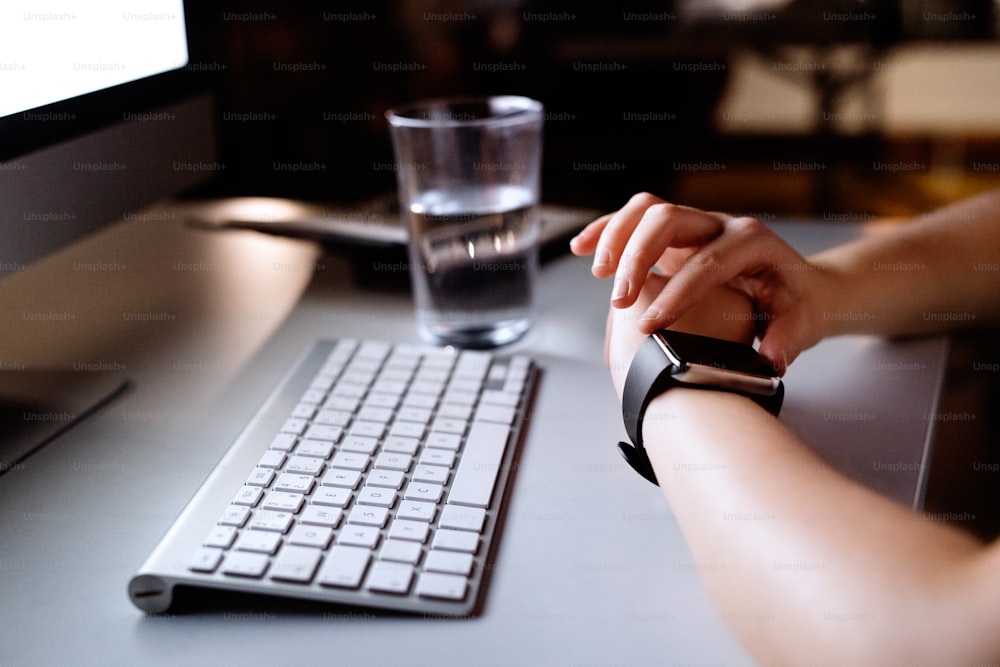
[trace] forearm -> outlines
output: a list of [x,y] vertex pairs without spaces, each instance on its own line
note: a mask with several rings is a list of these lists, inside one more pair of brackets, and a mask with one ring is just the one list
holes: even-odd
[[835,278],[830,284],[836,288],[824,295],[815,318],[826,335],[858,332],[892,336],[938,332],[958,327],[996,324],[1000,319],[1000,190],[965,200],[917,219],[874,232],[855,242],[810,257],[812,264]]
[[980,649],[987,628],[956,612],[971,586],[958,575],[962,565],[978,557],[981,545],[963,534],[927,520],[851,482],[828,467],[770,415],[743,397],[717,392],[674,389],[653,400],[645,419],[645,442],[662,489],[683,530],[696,561],[704,564],[704,579],[721,612],[744,643],[762,663],[895,664],[957,664],[958,651]]

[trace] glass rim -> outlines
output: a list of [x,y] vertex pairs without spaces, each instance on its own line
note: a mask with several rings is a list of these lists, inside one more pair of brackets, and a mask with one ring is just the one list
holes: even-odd
[[[530,117],[541,119],[543,108],[542,103],[530,97],[518,95],[460,95],[424,99],[406,103],[389,109],[385,113],[386,120],[395,127],[422,128],[492,126],[523,123]],[[458,107],[480,105],[490,110],[490,115],[470,115],[466,112],[457,111]],[[457,110],[450,113],[449,108]],[[439,115],[435,115],[435,109]]]

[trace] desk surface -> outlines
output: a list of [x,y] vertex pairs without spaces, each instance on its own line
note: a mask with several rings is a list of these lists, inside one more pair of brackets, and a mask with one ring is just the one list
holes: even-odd
[[[343,662],[347,664],[746,664],[750,661],[708,601],[698,573],[714,564],[694,562],[658,490],[640,481],[621,461],[612,444],[624,435],[610,382],[601,362],[608,284],[590,279],[587,261],[566,256],[543,267],[536,326],[514,349],[537,356],[545,372],[533,425],[526,442],[483,615],[460,621],[379,615],[363,610],[252,600],[224,601],[212,608],[148,618],[132,606],[125,591],[129,579],[295,357],[316,337],[365,337],[412,341],[416,331],[408,292],[361,290],[352,284],[347,264],[307,243],[242,232],[217,233],[191,229],[167,206],[108,231],[0,282],[1,363],[120,369],[133,382],[125,394],[0,478],[0,664],[193,664]],[[929,440],[948,344],[940,339],[894,344],[863,336],[826,341],[800,358],[789,373],[785,419],[808,438],[831,462],[904,503],[914,485],[913,457]],[[854,227],[796,223],[780,230],[805,253],[858,234]],[[594,436],[586,442],[565,442],[564,423],[586,418]],[[585,415],[564,398],[583,386],[589,398]]]

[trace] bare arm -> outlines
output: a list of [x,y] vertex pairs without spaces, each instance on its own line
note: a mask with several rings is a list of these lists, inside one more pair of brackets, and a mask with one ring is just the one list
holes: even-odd
[[[701,570],[708,589],[718,609],[750,652],[763,664],[896,665],[986,664],[1000,660],[1000,638],[993,629],[1000,610],[1000,545],[984,545],[955,529],[929,520],[855,483],[828,467],[777,420],[746,398],[718,392],[672,389],[651,402],[644,424],[644,440],[664,495],[681,526],[696,562],[712,565]],[[608,349],[611,372],[620,393],[627,367],[643,335],[635,326],[637,316],[662,287],[662,279],[653,276],[632,309],[611,309]],[[711,298],[699,302],[700,319],[689,319],[697,328],[716,321],[703,310],[735,307]],[[709,335],[727,334],[716,328]]]
[[902,224],[869,234],[858,241],[834,248],[810,258],[812,264],[835,275],[835,290],[824,297],[822,309],[814,315],[827,336],[852,331],[894,336],[935,332],[962,326],[975,326],[1000,322],[1000,190],[965,200]]
[[716,393],[679,390],[667,392],[654,402],[645,422],[663,427],[643,434],[663,492],[684,532],[696,562],[713,564],[702,573],[715,604],[748,650],[764,664],[897,665],[987,664],[1000,658],[1000,641],[992,627],[1000,609],[1000,555],[996,546],[985,547],[952,528],[921,517],[844,478],[825,465],[775,419],[745,398]]

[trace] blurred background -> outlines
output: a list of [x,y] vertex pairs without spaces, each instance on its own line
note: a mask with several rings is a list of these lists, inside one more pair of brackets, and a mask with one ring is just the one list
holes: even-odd
[[[229,10],[208,2],[195,8],[191,75],[217,88],[221,169],[206,195],[273,195],[340,204],[363,201],[395,191],[395,174],[384,112],[393,105],[420,97],[477,92],[527,94],[545,102],[546,110],[543,198],[549,202],[614,210],[636,191],[647,190],[680,203],[755,216],[764,221],[805,217],[837,223],[910,216],[1000,184],[1000,0],[620,0],[614,3],[576,3],[565,0],[376,0],[323,3],[251,0]],[[941,412],[974,414],[975,419],[940,424],[927,506],[933,517],[965,525],[985,537],[1000,534],[995,512],[1000,492],[988,477],[974,472],[976,462],[1000,460],[996,447],[1000,419],[994,415],[1000,383],[973,370],[979,362],[999,363],[991,333],[956,335]]]
[[1000,49],[997,2],[985,0],[635,0],[582,7],[560,0],[381,0],[316,3],[257,0],[228,11],[215,5],[199,8],[191,75],[215,79],[218,91],[223,170],[215,186],[218,194],[271,194],[343,203],[393,190],[394,174],[384,112],[392,105],[419,97],[476,92],[528,94],[547,105],[544,195],[547,200],[612,209],[640,188],[689,204],[761,216],[809,216],[843,220],[911,214],[1000,182]]

